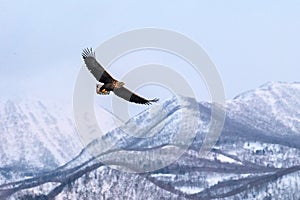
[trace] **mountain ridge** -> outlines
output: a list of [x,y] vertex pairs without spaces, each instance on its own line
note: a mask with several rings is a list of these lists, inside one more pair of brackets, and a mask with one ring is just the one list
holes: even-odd
[[[284,120],[272,119],[277,123],[272,123],[263,116],[273,117],[272,106],[266,107],[262,100],[262,92],[254,93],[255,101],[247,96],[242,103],[241,99],[229,100],[226,108],[228,109],[227,115],[222,133],[218,141],[209,154],[203,157],[199,156],[199,149],[207,133],[206,127],[210,124],[210,103],[198,103],[198,107],[201,111],[199,117],[200,122],[194,139],[191,145],[180,157],[166,167],[145,173],[139,174],[133,174],[112,169],[103,163],[103,159],[114,165],[126,165],[125,161],[113,159],[111,152],[106,152],[107,156],[90,156],[88,146],[80,153],[88,152],[84,155],[80,154],[76,156],[67,164],[34,177],[23,180],[19,179],[21,183],[11,182],[0,186],[0,197],[13,191],[17,193],[9,197],[13,199],[33,192],[42,193],[49,197],[65,198],[69,199],[76,198],[89,198],[93,199],[120,198],[125,195],[132,198],[141,196],[155,199],[160,197],[198,199],[225,198],[229,199],[242,198],[255,198],[259,199],[276,197],[292,199],[300,198],[298,192],[300,188],[296,185],[299,175],[299,166],[300,146],[297,142],[300,138],[297,129],[299,123],[296,119],[292,124],[286,124]],[[120,143],[116,142],[115,151],[126,151],[136,156],[140,155],[137,151],[148,151],[154,148],[168,147],[168,140],[163,135],[155,134],[154,138],[137,140],[120,134],[120,130],[114,129],[111,133],[115,131],[113,139],[119,136]],[[292,86],[289,91],[285,86],[281,96],[274,95],[284,107],[286,103],[295,105],[294,110],[283,108],[280,117],[286,119],[290,116],[298,117],[300,94],[300,88]],[[151,123],[157,120],[152,116],[151,121],[146,120],[150,113],[149,109],[127,123],[138,124]],[[255,90],[264,91],[267,97],[275,88],[282,88],[286,84],[276,82]],[[169,115],[176,118],[170,118],[169,123],[175,125],[179,122],[175,115]],[[52,186],[45,186],[40,189],[34,187],[50,182]],[[162,119],[165,123],[168,116],[168,111]],[[248,107],[254,106],[253,113]],[[113,135],[108,133],[104,137],[110,137]],[[165,135],[170,138],[172,133]],[[145,187],[142,194],[141,186]],[[176,103],[171,107],[176,109]],[[288,185],[289,191],[284,190]],[[72,183],[71,187],[65,186]],[[262,111],[260,116],[258,110]],[[92,194],[88,188],[92,189]]]

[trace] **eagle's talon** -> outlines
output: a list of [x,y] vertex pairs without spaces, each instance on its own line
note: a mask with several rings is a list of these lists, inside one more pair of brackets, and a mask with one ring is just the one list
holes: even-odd
[[109,95],[110,92],[108,91],[106,92],[96,92],[100,95]]
[[104,93],[103,94],[102,92],[98,94],[102,95],[109,95],[109,92]]

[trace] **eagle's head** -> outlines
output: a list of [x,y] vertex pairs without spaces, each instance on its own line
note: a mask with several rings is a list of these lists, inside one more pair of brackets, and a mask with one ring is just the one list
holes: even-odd
[[97,94],[101,94],[100,87],[100,85],[98,84],[96,84],[96,92]]

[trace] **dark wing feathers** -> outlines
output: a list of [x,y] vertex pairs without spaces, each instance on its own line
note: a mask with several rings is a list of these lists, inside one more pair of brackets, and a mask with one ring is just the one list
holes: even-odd
[[86,65],[88,69],[99,82],[106,83],[110,83],[114,80],[110,74],[99,64],[95,58],[95,54],[92,49],[93,48],[87,49],[89,48],[85,49],[84,49],[82,53],[82,56]]
[[130,102],[138,103],[139,104],[151,104],[151,102],[156,102],[159,100],[157,99],[148,100],[133,93],[131,91],[124,87],[120,87],[122,88],[115,88],[113,91],[116,95]]

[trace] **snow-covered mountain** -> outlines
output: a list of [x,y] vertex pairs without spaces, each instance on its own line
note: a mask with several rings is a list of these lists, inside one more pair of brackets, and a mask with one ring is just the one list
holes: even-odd
[[[14,179],[13,175],[28,176],[32,176],[33,174],[54,169],[66,163],[79,154],[83,147],[75,127],[71,109],[72,105],[64,105],[49,101],[32,98],[27,98],[23,99],[17,98],[13,98],[13,100],[1,100],[0,105],[0,156],[1,160],[0,165],[0,170],[2,170],[2,176]],[[95,107],[98,119],[107,119],[98,121],[103,131],[111,130],[114,126],[114,122],[109,112],[96,105]]]
[[[122,126],[110,131],[102,137],[93,141],[83,149],[75,156],[76,152],[67,152],[61,153],[49,147],[48,155],[53,155],[53,168],[63,163],[63,158],[67,158],[64,165],[55,169],[32,177],[18,177],[18,181],[0,185],[0,198],[23,199],[37,198],[60,199],[300,199],[300,193],[300,133],[300,83],[290,83],[270,82],[254,90],[246,92],[227,102],[226,109],[227,114],[222,133],[217,143],[209,154],[205,156],[199,155],[199,150],[204,139],[211,121],[211,104],[206,102],[197,103],[192,99],[183,97],[170,99],[141,113]],[[4,155],[3,166],[9,166],[13,159],[9,159],[10,152],[27,154],[24,149],[32,151],[30,147],[32,140],[20,140],[21,130],[25,130],[34,125],[44,127],[44,132],[52,130],[52,125],[44,114],[53,112],[38,112],[41,102],[33,103],[28,112],[23,109],[24,105],[11,102],[12,106],[6,108],[9,104],[2,104],[1,117],[5,118],[10,113],[17,113],[7,118],[9,123],[1,124],[1,138],[10,139],[18,146],[20,142],[28,143],[26,148],[12,150],[11,147]],[[73,151],[78,150],[78,137],[67,137],[75,132],[71,124],[70,133],[61,132],[46,140],[41,136],[34,137],[47,148],[47,140],[55,140],[59,147],[69,143],[74,143]],[[16,167],[19,163],[29,166],[31,162],[42,168],[46,165],[43,160],[38,156],[28,157],[24,161],[20,158],[14,160]],[[183,154],[174,161],[161,168],[157,167],[170,158],[184,147]],[[195,128],[196,134],[195,138],[183,137]],[[182,139],[192,143],[188,149],[181,144]],[[154,169],[141,173],[131,173],[126,171],[142,172],[145,167],[139,163],[146,164],[147,169]],[[63,123],[63,115],[59,114],[52,117]],[[191,115],[197,116],[197,122],[191,124]],[[24,123],[6,126],[15,123],[15,119]],[[16,132],[18,137],[6,136]],[[30,122],[35,118],[39,118],[37,123]],[[132,137],[133,133],[141,138]],[[102,117],[109,116],[106,112]],[[29,119],[30,113],[35,113]],[[31,132],[36,129],[30,128]],[[60,130],[69,131],[61,128]]]
[[79,153],[82,147],[78,139],[74,125],[71,116],[71,112],[51,103],[46,104],[39,100],[33,99],[24,100],[16,99],[15,100],[1,101],[0,118],[0,158],[1,156],[0,168],[7,176],[8,174],[18,172],[25,174],[31,174],[36,172],[54,169],[59,166],[70,160]]
[[[275,82],[269,82],[256,89],[246,92],[239,95],[232,100],[229,100],[227,104],[227,109],[229,116],[251,126],[263,129],[267,129],[271,132],[276,131],[277,134],[281,134],[285,135],[290,134],[299,134],[300,132],[300,86],[300,82],[291,83]],[[274,128],[278,128],[278,130],[274,130]]]

